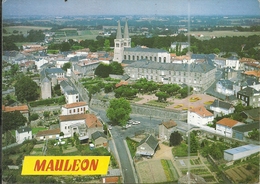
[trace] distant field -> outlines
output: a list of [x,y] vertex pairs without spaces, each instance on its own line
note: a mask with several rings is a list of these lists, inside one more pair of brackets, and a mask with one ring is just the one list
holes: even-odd
[[[31,26],[9,26],[7,27],[3,27],[3,29],[5,29],[8,33],[12,34],[14,30],[17,30],[18,32],[22,31],[20,32],[25,33],[28,31],[33,30],[49,30],[52,28],[50,27]],[[10,34],[8,34],[3,34],[3,36],[6,36]]]
[[[252,35],[259,35],[260,37],[260,32],[243,32],[227,31],[215,31],[211,32],[207,31],[194,31],[190,32],[190,34],[195,36],[196,38],[204,40],[202,39],[209,39],[213,37],[213,36],[217,37],[236,36],[247,36],[245,37]],[[198,37],[198,35],[203,35],[203,37]]]

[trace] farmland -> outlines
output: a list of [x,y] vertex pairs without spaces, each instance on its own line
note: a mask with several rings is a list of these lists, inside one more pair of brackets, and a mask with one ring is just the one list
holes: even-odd
[[[253,35],[260,35],[260,32],[243,32],[227,31],[215,31],[211,32],[207,31],[191,31],[190,34],[193,35],[197,38],[203,40],[211,39],[213,36],[216,37],[222,37],[231,36],[229,37],[236,36],[243,36],[247,37]],[[199,37],[199,35],[203,35],[203,37]]]
[[256,167],[255,166],[251,166],[250,168],[249,164],[244,164],[246,165],[239,166],[226,170],[225,173],[230,179],[236,183],[242,183],[247,182],[254,183],[258,181],[253,181],[254,179],[252,178],[255,178],[256,179],[258,175],[258,171]]
[[7,36],[13,33],[14,30],[18,31],[19,33],[22,32],[22,34],[26,34],[28,32],[26,31],[35,30],[50,30],[51,28],[52,27],[47,27],[31,26],[10,26],[6,27],[3,27],[3,30],[4,28],[7,32],[7,34],[3,34],[3,36]]

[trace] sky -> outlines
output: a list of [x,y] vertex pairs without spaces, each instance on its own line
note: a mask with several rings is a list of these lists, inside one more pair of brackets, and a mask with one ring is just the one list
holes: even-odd
[[3,17],[8,16],[40,15],[55,16],[71,16],[75,15],[79,16],[90,15],[260,15],[260,0],[67,0],[65,3],[65,0],[2,0],[2,13]]

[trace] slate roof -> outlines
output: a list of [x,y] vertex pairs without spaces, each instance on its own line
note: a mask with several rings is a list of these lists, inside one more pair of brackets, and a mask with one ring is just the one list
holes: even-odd
[[227,59],[229,60],[239,60],[238,57],[234,56],[232,56]]
[[219,83],[224,87],[228,89],[233,90],[233,82],[229,80],[222,79],[217,82]]
[[168,53],[166,50],[154,48],[145,48],[139,47],[136,47],[132,48],[126,48],[123,50],[130,52],[147,52],[158,53],[159,52]]
[[243,89],[239,91],[238,90],[238,94],[242,94],[248,96],[254,96],[254,94],[260,94],[260,91],[258,91],[255,89],[251,87],[247,87]]
[[158,140],[151,135],[148,136],[139,142],[138,146],[143,145],[141,144],[147,143],[149,146],[150,147],[154,150],[155,150],[159,143],[158,144]]
[[17,132],[20,133],[29,132],[33,130],[29,127],[21,127],[17,129]]
[[65,71],[63,69],[59,68],[48,68],[47,70],[46,68],[46,73],[50,74],[57,73],[65,73]]
[[218,100],[220,99],[215,99],[214,102],[209,106],[215,107],[219,107],[225,109],[231,109],[229,108],[233,107],[233,105],[229,103],[222,101]]
[[94,132],[91,136],[93,140],[95,140],[101,137],[106,138],[108,137],[102,132],[98,131],[97,131],[95,132]]
[[140,61],[136,61],[131,64],[130,63],[127,67],[139,68],[154,69],[161,70],[180,71],[186,71],[199,73],[203,73],[208,72],[214,69],[215,67],[205,62],[201,63],[193,63],[189,65],[190,64],[184,63],[162,63],[146,60],[138,60]]
[[255,109],[247,110],[246,110],[240,113],[244,113],[248,118],[255,120],[258,120],[260,123],[260,108],[253,108]]
[[253,130],[254,129],[258,129],[259,131],[260,127],[260,122],[255,122],[257,123],[251,123],[243,125],[241,125],[233,127],[233,130],[235,130],[239,132],[248,132]]

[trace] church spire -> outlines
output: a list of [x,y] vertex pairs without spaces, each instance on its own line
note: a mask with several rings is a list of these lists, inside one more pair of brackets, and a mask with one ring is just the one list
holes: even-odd
[[128,26],[127,21],[127,19],[125,23],[124,34],[124,38],[129,38]]
[[121,27],[120,22],[119,20],[118,23],[117,34],[116,39],[122,39]]

